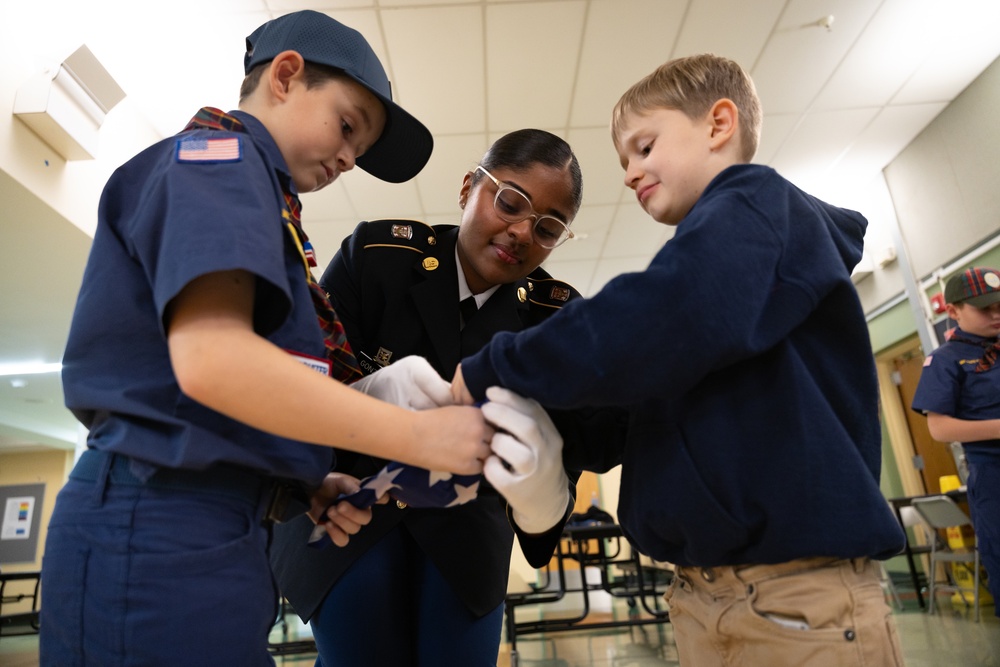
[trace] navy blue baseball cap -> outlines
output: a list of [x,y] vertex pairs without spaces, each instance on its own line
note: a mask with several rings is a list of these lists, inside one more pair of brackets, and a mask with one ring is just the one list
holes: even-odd
[[419,121],[392,101],[391,86],[383,67],[373,50],[361,33],[320,12],[305,10],[281,16],[262,25],[246,38],[245,74],[257,65],[271,60],[283,51],[294,50],[306,61],[339,69],[370,91],[384,104],[387,117],[385,129],[377,141],[356,162],[358,166],[379,179],[395,183],[407,181],[417,175],[427,163],[433,149],[433,139],[429,130]]

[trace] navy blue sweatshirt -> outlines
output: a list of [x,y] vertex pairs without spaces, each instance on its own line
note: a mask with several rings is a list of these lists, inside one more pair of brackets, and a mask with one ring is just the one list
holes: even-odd
[[904,536],[878,486],[881,440],[876,372],[865,319],[849,273],[861,257],[866,220],[856,212],[831,206],[803,192],[767,166],[739,165],[724,170],[712,182],[646,270],[617,276],[592,298],[573,301],[547,321],[522,333],[499,333],[483,350],[461,363],[466,384],[478,400],[490,385],[500,385],[554,407],[626,405],[632,414],[622,469],[619,520],[630,541],[653,558],[690,567],[779,562],[815,556],[886,558],[902,551]]

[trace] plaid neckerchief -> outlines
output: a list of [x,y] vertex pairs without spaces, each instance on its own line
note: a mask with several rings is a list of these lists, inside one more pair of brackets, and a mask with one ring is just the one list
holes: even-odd
[[981,373],[990,370],[995,364],[1000,354],[1000,340],[996,339],[986,339],[978,341],[963,337],[954,333],[948,340],[960,342],[980,347],[984,349],[983,354],[974,370],[975,373]]
[[[326,293],[313,277],[311,267],[317,266],[311,244],[301,225],[301,204],[284,179],[280,179],[284,198],[282,217],[303,262],[313,304],[321,328],[323,332],[326,357],[331,362],[331,377],[349,385],[363,375],[347,340],[345,331]],[[234,132],[246,132],[244,125],[238,118],[211,107],[203,107],[189,122],[184,130],[203,129],[224,130]]]

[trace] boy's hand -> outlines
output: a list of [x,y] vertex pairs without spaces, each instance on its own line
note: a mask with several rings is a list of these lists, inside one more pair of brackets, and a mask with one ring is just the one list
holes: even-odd
[[490,454],[489,444],[495,429],[487,422],[479,408],[468,406],[446,406],[436,409],[413,412],[412,428],[414,446],[396,457],[397,461],[429,470],[450,472],[465,475],[474,475],[482,473],[483,463]]
[[[350,536],[356,534],[371,521],[372,513],[371,508],[359,509],[346,500],[331,506],[329,504],[332,499],[342,494],[354,493],[360,489],[359,480],[351,476],[339,473],[328,473],[320,488],[311,498],[311,508],[308,514],[315,524],[325,512],[326,520],[323,525],[331,541],[336,545],[342,547],[348,544]],[[388,496],[384,495],[376,502],[384,505],[388,500]]]
[[459,364],[456,369],[451,385],[451,396],[455,405],[472,405],[475,403],[474,398],[469,391],[464,382],[464,378],[461,371],[461,364]]
[[448,382],[442,379],[425,358],[413,355],[402,358],[398,361],[354,382],[351,387],[380,400],[412,410],[421,410],[453,404]]
[[488,400],[482,407],[483,415],[498,429],[492,440],[493,455],[485,461],[484,476],[506,499],[512,510],[513,519],[525,533],[534,534],[544,533],[562,523],[569,509],[569,481],[562,464],[562,439],[548,415],[536,401],[521,397],[508,390],[491,386],[486,393]]

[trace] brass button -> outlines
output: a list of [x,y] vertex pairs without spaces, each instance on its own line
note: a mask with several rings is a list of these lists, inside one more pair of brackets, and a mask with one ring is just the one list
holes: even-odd
[[701,568],[701,575],[704,580],[708,582],[713,582],[716,577],[713,568]]
[[407,504],[404,502],[400,500],[396,500],[396,505],[398,509],[402,510],[407,508]]

